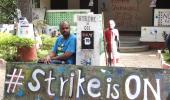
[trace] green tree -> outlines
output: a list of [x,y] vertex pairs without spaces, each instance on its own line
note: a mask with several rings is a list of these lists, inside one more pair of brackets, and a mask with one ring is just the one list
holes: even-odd
[[16,0],[0,0],[0,24],[4,23],[9,24],[9,23],[13,23],[14,17],[16,17],[16,11],[15,11],[17,6],[16,5]]

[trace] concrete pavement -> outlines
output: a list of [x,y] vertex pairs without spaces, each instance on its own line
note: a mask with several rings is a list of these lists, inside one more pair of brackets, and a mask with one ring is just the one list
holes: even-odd
[[[142,52],[128,53],[120,53],[120,57],[119,62],[116,66],[121,67],[130,67],[145,68],[161,68],[161,61],[158,53],[157,50],[151,50]],[[103,53],[100,58],[102,59],[100,59],[101,61],[101,65],[104,66],[105,66],[105,54]]]

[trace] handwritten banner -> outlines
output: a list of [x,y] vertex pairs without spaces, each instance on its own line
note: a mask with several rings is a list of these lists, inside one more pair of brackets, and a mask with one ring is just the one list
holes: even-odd
[[152,8],[149,7],[151,1],[149,0],[108,0],[108,2],[106,2],[106,9],[104,13],[107,18],[108,16],[108,18],[104,20],[108,21],[111,17],[112,18],[114,19],[116,23],[116,27],[121,31],[140,31],[141,26],[143,25],[147,26],[152,24]]
[[142,27],[141,28],[141,34],[140,41],[147,42],[164,42],[165,41],[163,35],[165,34],[169,34],[170,32],[170,28],[168,27],[156,27],[152,26],[148,27],[149,26],[144,26]]
[[77,24],[77,30],[76,34],[77,36],[77,40],[81,40],[79,41],[77,41],[76,58],[76,65],[93,66],[99,66],[100,64],[100,48],[100,40],[102,37],[103,32],[102,25],[102,15],[100,14],[77,14],[76,19],[75,17]]
[[136,68],[102,67],[95,67],[91,66],[89,67],[85,66],[65,65],[48,65],[42,64],[20,63],[7,63],[5,87],[5,100],[77,100],[75,99],[82,100],[130,100],[169,100],[170,94],[170,70],[158,69],[151,69],[147,68],[143,69]]

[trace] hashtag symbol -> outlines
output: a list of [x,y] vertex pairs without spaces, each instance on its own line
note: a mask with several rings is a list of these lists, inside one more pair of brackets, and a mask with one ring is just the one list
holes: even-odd
[[24,76],[20,75],[22,74],[22,70],[21,68],[19,72],[17,76],[17,69],[15,68],[12,75],[7,74],[7,77],[11,78],[10,79],[10,81],[6,81],[5,84],[9,84],[8,85],[7,93],[9,93],[10,89],[13,88],[12,91],[13,94],[14,92],[17,84],[18,85],[23,85],[22,82],[19,82],[20,79],[24,79]]

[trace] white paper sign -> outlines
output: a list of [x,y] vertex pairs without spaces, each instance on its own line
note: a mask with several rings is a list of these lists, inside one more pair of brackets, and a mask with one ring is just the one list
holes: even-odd
[[163,34],[166,33],[170,34],[170,28],[168,27],[142,27],[141,30],[141,36],[140,41],[147,42],[164,42]]
[[154,26],[170,26],[170,9],[155,9],[154,12]]
[[13,33],[14,33],[14,24],[0,24],[0,32]]
[[77,28],[77,43],[76,60],[76,64],[79,65],[87,65],[99,66],[100,64],[100,44],[99,40],[103,33],[102,24],[102,15],[100,14],[80,14],[76,16]]
[[21,37],[22,38],[29,38],[34,40],[35,39],[34,35],[33,24],[28,24],[28,26],[21,26],[23,25],[19,23],[18,26],[17,32],[17,36]]

